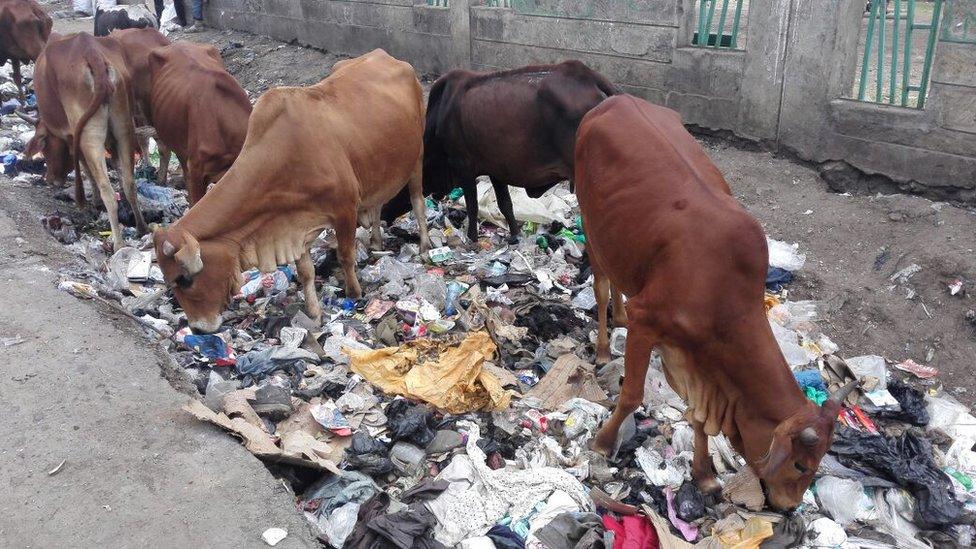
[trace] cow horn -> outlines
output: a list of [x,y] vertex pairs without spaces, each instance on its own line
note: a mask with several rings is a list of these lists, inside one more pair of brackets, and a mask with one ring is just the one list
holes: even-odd
[[854,380],[845,385],[830,395],[830,400],[843,404],[846,399],[851,392],[860,384],[860,380]]
[[36,126],[39,121],[39,117],[32,117],[24,112],[18,110],[14,110],[15,114],[20,118],[25,121],[31,124]]
[[201,272],[203,268],[203,264],[199,242],[189,233],[184,230],[183,235],[184,243],[180,250],[176,252],[175,259],[181,264],[186,275],[192,277]]
[[802,430],[799,435],[799,439],[804,445],[808,446],[812,446],[816,445],[819,441],[819,436],[816,431],[813,427],[807,427]]
[[173,256],[176,250],[172,243],[165,239],[162,246],[162,251],[165,256],[169,257]]

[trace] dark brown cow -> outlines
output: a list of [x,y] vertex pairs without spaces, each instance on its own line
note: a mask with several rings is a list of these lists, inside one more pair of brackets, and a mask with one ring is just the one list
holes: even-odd
[[[509,225],[511,242],[517,238],[518,226],[514,216],[508,185],[526,188],[529,196],[538,197],[554,185],[573,176],[573,145],[578,125],[587,111],[617,91],[608,80],[579,61],[568,61],[555,65],[531,66],[503,72],[487,73],[453,70],[437,80],[430,91],[424,140],[424,193],[440,198],[457,186],[463,187],[469,223],[468,237],[476,240],[478,224],[477,176],[490,176],[501,212]],[[402,193],[385,208],[383,218],[389,221],[407,210],[406,194]]]
[[95,38],[87,34],[81,33],[51,39],[37,60],[34,82],[40,116],[35,134],[24,153],[29,156],[42,151],[49,165],[48,177],[73,160],[76,177],[76,201],[83,206],[84,196],[81,186],[80,165],[84,165],[95,186],[108,213],[116,250],[123,245],[114,191],[108,177],[105,155],[106,148],[110,147],[122,180],[122,189],[133,211],[137,227],[143,233],[147,228],[138,207],[133,172],[135,138],[127,70],[121,45],[110,37]]
[[731,195],[724,178],[682,124],[678,113],[626,95],[611,98],[592,110],[582,121],[576,145],[576,187],[587,236],[587,247],[594,273],[600,326],[598,355],[607,357],[606,316],[608,282],[628,296],[626,307],[628,325],[624,382],[615,411],[593,443],[602,453],[612,451],[621,422],[642,403],[644,383],[652,348],[660,350],[668,383],[688,404],[687,416],[695,430],[694,478],[705,492],[719,490],[707,451],[707,436],[723,432],[764,482],[771,505],[785,510],[798,505],[830,443],[844,394],[836,395],[819,408],[804,396],[787,365],[769,326],[763,303],[767,256],[766,240],[760,226]]
[[226,70],[218,52],[213,46],[184,42],[179,42],[153,50],[149,58],[152,85],[150,104],[150,116],[160,141],[176,153],[182,166],[191,206],[202,198],[209,183],[216,182],[232,165],[240,152],[244,142],[252,106],[243,88]]
[[51,33],[52,19],[32,0],[0,0],[0,66],[10,60],[12,64],[14,80],[22,101],[24,97],[20,63],[36,61]]

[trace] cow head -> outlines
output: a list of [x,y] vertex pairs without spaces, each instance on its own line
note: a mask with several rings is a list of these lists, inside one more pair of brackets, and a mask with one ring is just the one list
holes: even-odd
[[221,313],[232,297],[239,291],[240,285],[239,261],[231,243],[219,240],[206,240],[201,243],[188,231],[178,228],[156,229],[154,233],[154,242],[158,262],[168,286],[172,289],[177,300],[187,316],[190,326],[195,332],[210,333],[217,331],[221,324]]
[[[772,439],[764,454],[757,459],[749,459],[766,488],[768,501],[775,508],[783,510],[793,509],[801,502],[804,493],[811,483],[822,458],[830,447],[837,416],[847,395],[854,389],[858,382],[854,381],[837,391],[819,407],[810,402],[803,408],[775,426],[772,433]],[[742,433],[744,443],[750,437],[750,433]],[[750,449],[747,442],[746,451],[751,454]]]
[[36,118],[32,118],[18,111],[17,114],[27,121],[35,124],[35,134],[27,144],[24,153],[27,158],[32,158],[39,153],[45,158],[45,181],[49,184],[63,185],[73,165],[72,160],[71,150],[68,142],[56,136],[47,128],[43,122]]
[[51,32],[52,20],[36,3],[25,1],[5,2],[0,9],[0,49],[5,50],[12,58],[22,60],[36,60],[43,49]]

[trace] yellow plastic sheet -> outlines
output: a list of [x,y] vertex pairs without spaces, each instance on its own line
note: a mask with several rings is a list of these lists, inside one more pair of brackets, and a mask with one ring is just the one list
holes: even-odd
[[446,412],[457,414],[480,410],[495,410],[508,408],[512,393],[504,389],[498,379],[484,367],[485,361],[495,356],[496,348],[488,333],[480,331],[472,333],[458,345],[427,339],[412,341],[401,346],[370,350],[343,349],[350,358],[350,369],[388,394],[396,394],[424,401]]

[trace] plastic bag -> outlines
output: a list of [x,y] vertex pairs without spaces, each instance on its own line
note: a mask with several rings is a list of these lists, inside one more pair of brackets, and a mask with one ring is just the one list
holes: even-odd
[[900,407],[899,411],[882,410],[877,413],[881,417],[899,420],[918,426],[926,426],[929,422],[929,414],[926,408],[924,394],[897,380],[892,380],[888,385],[887,390],[897,401]]
[[789,366],[792,368],[805,365],[817,357],[812,357],[804,348],[799,345],[797,333],[781,326],[770,319],[769,323],[782,353]]
[[358,512],[360,507],[359,503],[350,502],[345,504],[334,510],[328,518],[322,517],[319,520],[319,526],[333,548],[341,549],[345,542],[356,526]]
[[871,518],[874,505],[871,499],[865,494],[863,486],[856,480],[846,479],[830,476],[826,476],[819,479],[816,484],[817,497],[820,507],[824,510],[839,524],[845,528],[856,520],[866,521]]
[[837,431],[831,450],[844,465],[897,483],[911,493],[917,501],[915,522],[924,526],[939,526],[955,524],[961,518],[962,508],[955,500],[951,480],[934,462],[931,443],[909,431],[897,438],[892,438],[864,433],[849,428]]
[[767,242],[769,253],[769,266],[784,269],[788,271],[796,271],[801,269],[805,265],[806,255],[798,253],[798,244],[791,245],[785,242],[775,240],[767,237]]

